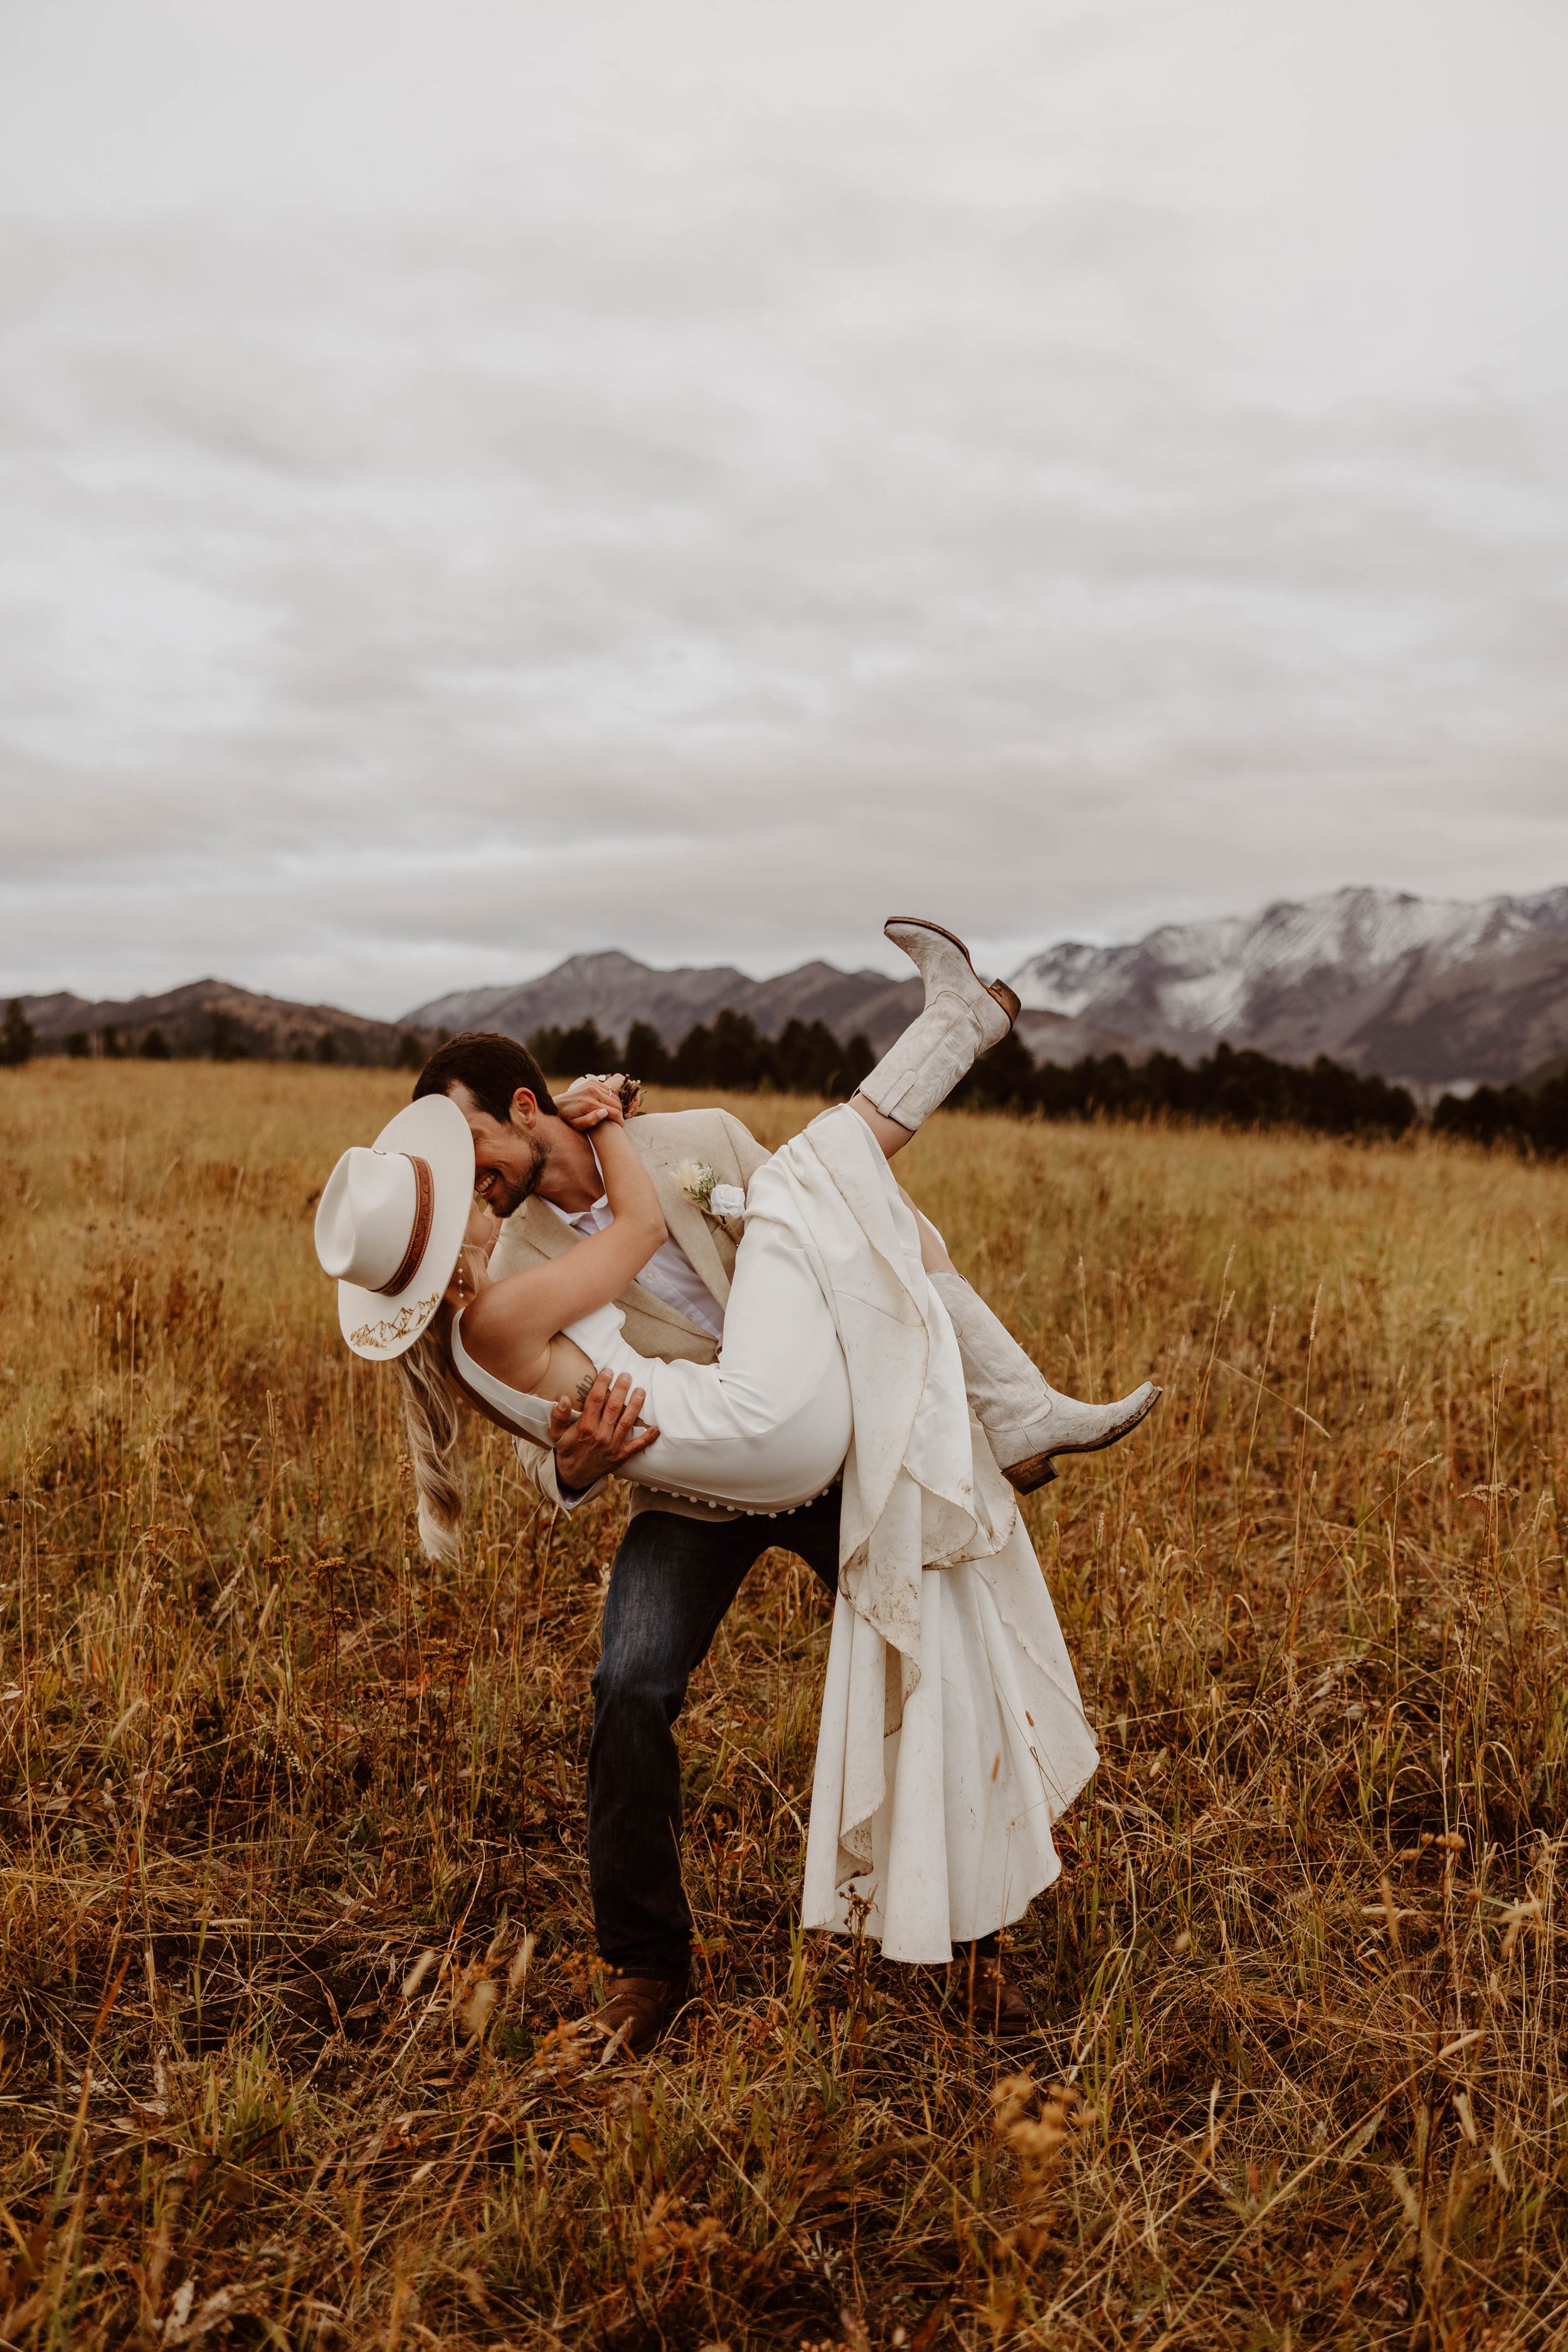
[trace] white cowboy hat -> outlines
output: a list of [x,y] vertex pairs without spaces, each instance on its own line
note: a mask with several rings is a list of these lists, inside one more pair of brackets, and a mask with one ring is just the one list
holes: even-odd
[[475,1179],[474,1146],[465,1118],[448,1097],[438,1095],[417,1099],[397,1114],[369,1148],[353,1147],[342,1156],[324,1187],[315,1220],[315,1249],[324,1271],[338,1281],[341,1328],[351,1350],[373,1361],[390,1361],[412,1346],[432,1320],[458,1262],[472,1202]]

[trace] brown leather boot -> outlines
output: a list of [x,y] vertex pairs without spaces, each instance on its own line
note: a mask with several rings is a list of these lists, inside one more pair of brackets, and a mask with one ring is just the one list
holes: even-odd
[[994,1954],[957,1954],[951,1967],[950,1981],[964,2012],[976,2030],[986,2032],[1000,2039],[1010,2039],[1031,2032],[1034,2019],[1025,1998],[1018,1989],[1005,1980],[1000,1958]]
[[606,1999],[598,2010],[581,2021],[579,2032],[604,2035],[608,2045],[632,2055],[641,2055],[655,2045],[689,1997],[689,1977],[676,1979],[641,1975],[633,1971],[613,1970],[608,1975]]

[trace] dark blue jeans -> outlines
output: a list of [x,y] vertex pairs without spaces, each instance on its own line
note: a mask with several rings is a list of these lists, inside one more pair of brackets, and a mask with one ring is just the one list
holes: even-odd
[[836,1592],[840,1494],[837,1487],[788,1517],[748,1517],[717,1525],[656,1510],[634,1517],[616,1557],[605,1602],[601,1661],[593,1677],[595,1712],[588,1765],[588,1847],[590,1883],[599,1950],[608,1965],[632,1972],[677,1977],[687,1969],[692,1925],[680,1869],[681,1804],[679,1763],[672,1727],[685,1702],[688,1683],[754,1561],[772,1546],[787,1549],[805,1560],[830,1593]]

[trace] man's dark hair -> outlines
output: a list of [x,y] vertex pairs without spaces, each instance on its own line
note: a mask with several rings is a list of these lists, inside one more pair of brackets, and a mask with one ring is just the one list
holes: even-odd
[[509,1125],[513,1097],[520,1088],[532,1093],[542,1112],[555,1117],[556,1108],[539,1064],[525,1046],[514,1039],[498,1033],[465,1030],[438,1046],[424,1066],[413,1089],[413,1099],[449,1092],[453,1082],[460,1082],[483,1111],[500,1125]]

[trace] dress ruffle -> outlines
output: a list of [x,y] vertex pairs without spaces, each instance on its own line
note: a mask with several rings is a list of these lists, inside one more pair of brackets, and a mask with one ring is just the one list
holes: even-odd
[[1048,1591],[1010,1488],[968,1408],[955,1335],[921,1263],[918,1228],[866,1123],[846,1106],[824,1115],[752,1178],[748,1214],[773,1216],[814,1254],[848,1367],[855,1431],[845,1469],[839,1584],[823,1698],[805,1874],[803,1924],[877,1937],[888,1958],[914,1963],[949,1960],[952,1945],[1014,1922],[1060,1871],[1050,1828],[1092,1775],[1098,1754]]

